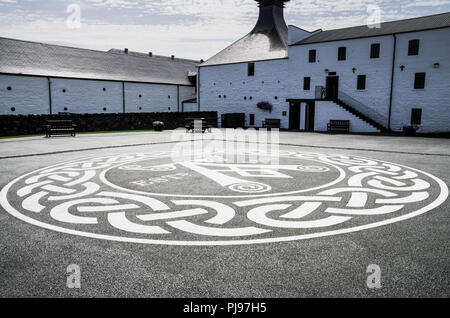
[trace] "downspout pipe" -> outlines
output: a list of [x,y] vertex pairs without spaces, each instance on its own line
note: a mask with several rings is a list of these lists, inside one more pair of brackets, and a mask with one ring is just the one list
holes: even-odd
[[197,78],[197,97],[198,109],[199,113],[201,111],[200,98],[200,88],[201,90],[200,83],[201,83],[200,80],[200,73],[201,67],[198,67]]
[[52,103],[51,86],[51,80],[48,76],[47,78],[48,82],[48,86],[49,100],[49,113],[51,116],[53,112],[52,107]]
[[127,112],[126,111],[126,107],[125,92],[125,82],[122,82],[122,89],[123,105],[123,113]]
[[391,118],[392,114],[393,98],[394,85],[395,73],[396,56],[397,36],[396,34],[393,34],[394,40],[393,54],[392,65],[391,79],[390,96],[389,106],[388,119],[388,127],[387,127],[390,132],[391,129]]

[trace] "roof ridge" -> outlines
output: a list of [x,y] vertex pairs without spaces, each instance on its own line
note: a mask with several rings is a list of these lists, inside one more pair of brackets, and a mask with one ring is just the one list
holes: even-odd
[[[450,14],[450,12],[446,12],[442,13],[425,16],[422,16],[404,19],[396,20],[381,22],[381,25],[385,24],[390,23],[402,22],[412,20],[421,19],[442,15]],[[353,28],[365,27],[368,25],[356,25],[358,26],[354,26],[339,28],[326,30],[322,30],[322,32],[326,32],[331,31],[341,30]]]
[[[128,56],[132,56],[142,58],[149,58],[148,53],[141,52],[135,51],[128,51],[128,55]],[[126,53],[124,53],[122,49],[113,48],[105,52],[105,53],[127,55]],[[200,60],[189,59],[183,58],[177,58],[175,55],[174,60],[187,61],[191,62],[200,63]],[[171,59],[171,57],[169,56],[155,54],[151,54],[153,58],[160,58]],[[132,53],[134,54],[129,54]]]

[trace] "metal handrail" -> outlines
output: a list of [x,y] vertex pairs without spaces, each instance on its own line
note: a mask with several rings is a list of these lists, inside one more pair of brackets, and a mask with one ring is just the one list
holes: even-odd
[[347,104],[356,110],[377,122],[382,125],[386,125],[387,121],[387,117],[379,113],[375,110],[372,108],[353,98],[345,93],[341,91],[338,91],[338,99]]

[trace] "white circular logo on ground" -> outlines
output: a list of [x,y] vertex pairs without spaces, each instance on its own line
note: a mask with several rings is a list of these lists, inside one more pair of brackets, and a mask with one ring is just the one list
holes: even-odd
[[240,164],[215,161],[212,156],[199,160],[171,162],[169,153],[135,154],[102,157],[64,163],[38,170],[17,178],[2,189],[0,196],[1,205],[7,212],[24,221],[48,229],[81,236],[116,241],[152,244],[181,245],[231,245],[279,242],[315,238],[359,231],[405,220],[430,211],[445,202],[449,190],[443,181],[423,171],[397,164],[361,157],[303,152],[281,151],[279,164],[265,164],[258,161]]

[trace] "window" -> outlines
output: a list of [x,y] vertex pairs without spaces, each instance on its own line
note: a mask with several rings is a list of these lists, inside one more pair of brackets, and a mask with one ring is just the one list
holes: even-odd
[[103,91],[106,91],[106,88],[103,88]]
[[414,89],[424,89],[425,87],[425,83],[426,73],[415,73]]
[[338,60],[341,61],[346,60],[346,47],[339,47],[338,52]]
[[249,125],[252,126],[255,124],[255,116],[254,114],[250,114],[249,117]]
[[411,114],[411,125],[419,125],[421,124],[422,114],[422,109],[416,108],[417,109],[412,109]]
[[371,59],[375,59],[380,57],[380,44],[378,43],[376,43],[371,45],[371,50],[370,57]]
[[310,90],[311,82],[311,77],[304,77],[304,90]]
[[316,61],[316,50],[309,50],[309,63],[315,63]]
[[360,90],[365,90],[366,88],[366,75],[358,75],[357,80],[357,89]]
[[12,89],[11,86],[8,86],[7,89],[9,91],[13,90]]
[[253,63],[248,63],[248,76],[254,76],[255,74],[255,64]]
[[414,40],[410,40],[409,42],[408,55],[410,56],[419,55],[419,52],[420,40],[416,40],[418,39]]

